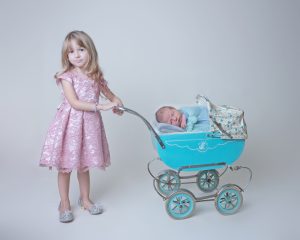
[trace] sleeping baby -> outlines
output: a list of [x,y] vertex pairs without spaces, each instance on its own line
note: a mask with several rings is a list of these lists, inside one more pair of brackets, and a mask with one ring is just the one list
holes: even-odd
[[208,111],[207,107],[202,106],[198,106],[184,107],[179,109],[169,106],[163,106],[156,111],[156,119],[158,123],[164,123],[176,126],[188,132],[205,131],[209,131],[210,127]]

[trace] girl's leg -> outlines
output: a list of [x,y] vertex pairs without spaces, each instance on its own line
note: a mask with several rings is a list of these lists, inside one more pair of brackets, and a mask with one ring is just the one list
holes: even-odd
[[92,202],[89,197],[90,193],[90,178],[89,171],[85,171],[85,172],[78,171],[77,174],[79,184],[80,192],[80,198],[82,202],[84,208],[88,209],[89,208],[90,208],[93,203]]
[[60,207],[60,212],[66,211],[67,210],[71,210],[69,197],[69,193],[70,177],[71,173],[67,173],[59,172],[58,175],[58,184],[59,192],[61,200]]

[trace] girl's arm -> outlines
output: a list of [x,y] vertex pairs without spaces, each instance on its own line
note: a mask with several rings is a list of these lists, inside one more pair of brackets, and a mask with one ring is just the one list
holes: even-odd
[[[120,98],[119,98],[114,94],[112,92],[108,87],[107,84],[103,84],[102,86],[101,84],[101,90],[105,97],[110,100],[110,101],[116,103],[117,105],[115,106],[123,106],[123,104]],[[113,109],[113,112],[119,114],[117,115],[122,115],[123,112],[119,110]]]
[[113,102],[111,102],[104,104],[100,104],[96,105],[95,103],[91,103],[85,102],[78,100],[75,92],[73,87],[71,83],[65,80],[62,80],[61,82],[64,94],[69,103],[74,109],[84,111],[106,110],[107,110],[111,109],[116,106],[117,106],[117,103]]
[[101,84],[101,91],[107,99],[108,99],[112,102],[113,102],[117,100],[122,101],[108,88],[107,84],[103,84],[102,86]]

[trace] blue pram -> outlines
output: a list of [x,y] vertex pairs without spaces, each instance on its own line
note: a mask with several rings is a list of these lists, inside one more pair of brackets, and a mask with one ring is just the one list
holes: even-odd
[[[222,139],[219,132],[203,132],[189,133],[185,132],[165,133],[161,133],[150,124],[146,119],[136,112],[130,109],[121,106],[119,109],[137,116],[142,119],[147,126],[151,133],[153,143],[159,156],[148,163],[148,169],[149,173],[153,178],[153,184],[156,191],[166,202],[166,211],[173,219],[183,219],[191,216],[195,207],[195,202],[210,201],[214,201],[217,210],[224,215],[228,215],[236,213],[242,205],[243,201],[242,193],[246,187],[242,188],[235,184],[227,184],[218,188],[220,177],[226,172],[228,168],[233,171],[241,169],[246,169],[250,173],[249,182],[251,181],[252,173],[250,169],[246,167],[238,166],[233,167],[231,166],[239,157],[243,151],[245,144],[245,139]],[[207,195],[200,197],[196,197],[191,191],[181,187],[183,184],[196,183],[199,189]],[[154,161],[161,161],[170,168],[162,171],[156,175],[152,173],[151,166]],[[183,176],[182,172],[187,172]],[[191,179],[196,180],[191,183]]]

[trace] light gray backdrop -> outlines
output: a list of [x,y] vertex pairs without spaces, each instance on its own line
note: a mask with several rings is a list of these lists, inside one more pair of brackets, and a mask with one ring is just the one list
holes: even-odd
[[[81,1],[33,1],[0,0],[1,103],[1,114],[0,235],[0,239],[52,239],[56,238],[79,239],[86,237],[90,239],[110,238],[119,239],[207,238],[212,239],[296,239],[300,229],[296,225],[299,212],[299,187],[298,183],[299,161],[299,82],[300,2],[296,0],[210,1],[175,0]],[[126,114],[122,117],[118,117],[109,112],[103,112],[104,123],[111,150],[112,165],[106,172],[91,170],[92,194],[93,199],[102,201],[106,209],[104,215],[95,217],[79,210],[76,204],[78,189],[76,174],[72,175],[70,195],[76,219],[73,224],[64,225],[59,223],[57,210],[58,198],[55,170],[51,172],[38,166],[40,153],[47,129],[54,116],[56,107],[60,101],[60,94],[52,75],[60,69],[60,50],[65,35],[74,29],[86,31],[93,39],[100,55],[100,63],[110,87],[123,101],[126,106],[135,110],[151,121],[156,108],[165,104],[185,105],[193,104],[197,93],[204,94],[217,104],[227,104],[244,108],[249,134],[245,150],[237,164],[249,166],[254,172],[253,182],[244,195],[244,206],[238,214],[226,218],[218,214],[212,203],[199,204],[193,217],[183,221],[175,221],[169,218],[164,209],[164,203],[153,190],[152,181],[146,170],[146,163],[157,155],[152,147],[149,131],[138,118]]]

